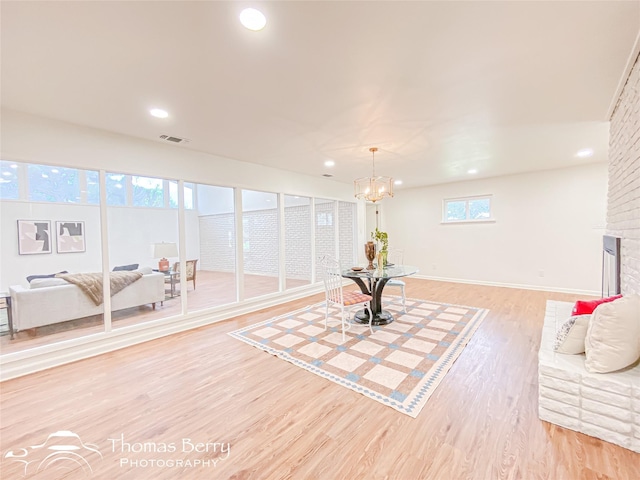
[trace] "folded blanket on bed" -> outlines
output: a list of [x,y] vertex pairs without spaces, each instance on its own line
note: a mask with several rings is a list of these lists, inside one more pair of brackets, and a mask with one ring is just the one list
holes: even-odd
[[[97,306],[103,303],[103,273],[77,273],[75,274],[57,274],[56,277],[63,279],[68,282],[78,286]],[[126,271],[118,271],[114,272],[110,272],[110,294],[112,296],[119,292],[129,285],[141,278],[142,274],[138,272]]]

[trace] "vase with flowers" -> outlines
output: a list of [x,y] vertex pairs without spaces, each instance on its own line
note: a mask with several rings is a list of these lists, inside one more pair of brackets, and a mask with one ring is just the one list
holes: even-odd
[[378,246],[378,265],[383,267],[387,265],[388,245],[388,234],[376,228],[375,232],[371,232],[371,238],[377,242]]

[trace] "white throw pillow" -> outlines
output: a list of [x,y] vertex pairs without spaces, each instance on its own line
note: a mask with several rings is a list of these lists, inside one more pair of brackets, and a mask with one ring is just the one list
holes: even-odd
[[585,352],[585,339],[591,317],[591,315],[577,315],[569,318],[558,328],[554,345],[554,352],[566,354],[580,354]]
[[587,371],[595,373],[606,373],[619,370],[634,364],[640,357],[640,295],[632,295],[623,297],[612,302],[599,305],[593,313],[585,341],[585,347],[586,359],[585,364]]
[[153,271],[151,267],[147,266],[143,267],[140,267],[134,271],[137,272],[138,272],[144,275],[153,273]]
[[30,283],[30,288],[33,289],[38,288],[55,286],[64,285],[69,285],[71,284],[61,278],[39,278],[37,279],[33,279]]

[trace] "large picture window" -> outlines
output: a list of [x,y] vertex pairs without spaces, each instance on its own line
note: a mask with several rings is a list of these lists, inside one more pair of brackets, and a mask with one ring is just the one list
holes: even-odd
[[[318,282],[316,261],[324,255],[337,256],[344,265],[357,265],[357,205],[353,202],[279,193],[191,183],[165,178],[5,160],[0,162],[0,220],[6,246],[0,253],[2,272],[0,290],[10,292],[17,304],[13,339],[6,323],[0,322],[0,348],[8,353],[41,345],[156,321],[302,287]],[[137,272],[137,279],[112,296],[109,309],[79,295],[71,305],[60,295],[61,307],[50,299],[55,310],[44,312],[32,289],[39,283],[68,292],[68,280],[54,277],[57,273],[102,278],[104,267],[112,278],[132,276],[126,271]],[[184,186],[184,211],[179,212],[179,190]],[[102,252],[108,253],[108,265],[103,265]],[[103,206],[102,188],[106,199]]]

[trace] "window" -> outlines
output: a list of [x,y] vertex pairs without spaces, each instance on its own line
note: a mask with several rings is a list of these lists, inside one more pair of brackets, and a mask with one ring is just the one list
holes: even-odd
[[139,207],[164,207],[164,183],[162,179],[138,176],[132,176],[133,194],[133,205]]
[[78,175],[77,169],[30,164],[27,168],[29,191],[29,200],[36,201],[67,203],[79,203],[81,199]]
[[[190,210],[194,210],[194,192],[195,188],[194,184],[190,183],[184,183],[184,205],[185,209]],[[178,208],[178,181],[169,181],[169,204],[170,208]]]
[[[338,254],[336,251],[336,227],[334,224],[334,216],[336,209],[336,201],[326,199],[314,198],[315,218],[315,256],[317,261],[327,254],[335,258]],[[319,267],[316,271],[316,277],[315,281],[319,282],[322,281],[322,273]]]
[[7,161],[0,161],[0,198],[7,200],[14,200],[19,198],[18,166],[16,163]]
[[443,223],[468,222],[489,221],[493,220],[491,213],[491,195],[467,197],[452,199],[445,199],[443,202]]
[[127,177],[124,174],[108,173],[106,175],[106,185],[107,205],[112,206],[125,206],[127,203],[126,199],[127,197],[126,181]]
[[279,291],[279,230],[280,222],[278,204],[278,195],[274,193],[246,190],[242,190],[243,254],[244,276],[244,298],[250,298]]
[[286,288],[290,288],[311,283],[312,263],[312,231],[311,198],[299,196],[284,195],[285,259]]
[[100,201],[100,180],[98,171],[85,171],[86,185],[86,199],[87,203],[92,204],[98,205]]

